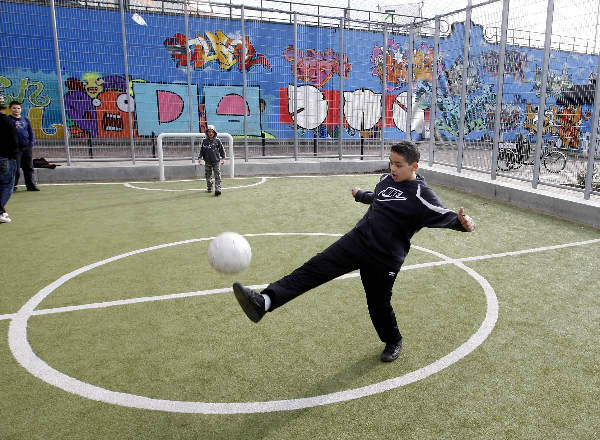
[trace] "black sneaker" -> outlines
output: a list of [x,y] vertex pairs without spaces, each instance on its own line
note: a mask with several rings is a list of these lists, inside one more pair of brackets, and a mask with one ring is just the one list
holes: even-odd
[[210,188],[207,188],[207,192],[210,193],[212,192],[212,188],[208,187]]
[[40,189],[36,186],[32,186],[34,187],[27,188],[27,191],[40,191]]
[[215,189],[215,196],[219,196],[221,195],[221,191],[217,189],[216,191]]
[[385,362],[391,362],[397,359],[402,349],[402,338],[398,342],[394,343],[387,343],[384,350],[381,355],[381,360]]
[[265,314],[265,300],[261,294],[236,282],[233,285],[234,294],[242,309],[251,321],[258,323]]

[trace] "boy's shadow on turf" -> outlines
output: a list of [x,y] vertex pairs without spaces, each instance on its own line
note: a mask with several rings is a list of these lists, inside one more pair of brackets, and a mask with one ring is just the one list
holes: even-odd
[[[234,424],[230,424],[230,438],[249,438],[258,439],[269,436],[268,432],[281,432],[281,428],[293,421],[305,417],[315,417],[310,411],[321,407],[342,404],[347,401],[342,401],[329,404],[299,409],[277,411],[269,413],[247,415],[256,417],[251,424],[245,416]],[[356,379],[365,375],[382,364],[378,353],[366,354],[365,357],[328,376],[323,376],[321,380],[314,385],[313,390],[300,397],[311,397],[338,392],[365,385],[356,385]],[[256,432],[249,431],[256,428]],[[267,414],[271,417],[263,417]]]

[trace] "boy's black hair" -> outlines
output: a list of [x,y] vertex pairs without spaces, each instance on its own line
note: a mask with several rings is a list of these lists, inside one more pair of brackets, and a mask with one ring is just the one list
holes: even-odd
[[403,156],[407,163],[411,164],[419,161],[420,157],[420,154],[416,145],[413,141],[403,140],[391,146],[391,151]]
[[16,104],[17,105],[22,106],[21,102],[16,100],[14,100],[9,103],[9,108]]

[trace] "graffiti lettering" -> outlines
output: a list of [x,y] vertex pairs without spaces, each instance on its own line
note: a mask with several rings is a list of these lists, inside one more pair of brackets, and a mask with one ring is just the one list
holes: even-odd
[[[385,58],[386,90],[390,93],[403,87],[408,81],[408,68],[409,56],[408,49],[404,50],[400,47],[400,43],[396,43],[391,37],[388,41],[388,49]],[[415,81],[422,80],[426,80],[430,82],[433,80],[433,49],[424,43],[419,49],[415,50],[413,57],[413,78]],[[371,55],[370,62],[374,65],[371,69],[372,75],[379,77],[383,83],[384,61],[383,47],[375,46]],[[440,62],[440,72],[443,67]]]
[[[496,96],[491,89],[492,85],[484,85],[482,88],[482,93],[471,97],[467,100],[466,107],[464,129],[465,134],[475,131],[486,130],[486,118],[490,108],[496,104]],[[459,135],[460,111],[460,100],[449,96],[442,96],[438,98],[437,108],[440,112],[441,118],[436,120],[436,128],[440,130],[444,130],[454,135]]]
[[[288,104],[280,107],[280,118],[282,123],[296,124],[300,130],[320,130],[332,128],[330,135],[337,133],[335,127],[339,126],[339,91],[334,90],[322,91],[313,86],[305,85],[298,88],[298,100],[295,109],[294,104],[294,90],[292,84],[286,89],[281,89],[280,101]],[[358,132],[363,137],[370,137],[381,126],[383,94],[366,89],[358,89],[353,91],[345,91],[343,95],[344,99],[343,108],[344,124],[347,132],[352,136]],[[407,107],[407,92],[397,95],[386,95],[385,116],[385,127],[396,127],[404,133],[406,129]],[[411,125],[411,130],[419,132],[423,131],[424,113],[413,96],[413,109]]]
[[[176,62],[176,67],[187,67],[187,57],[189,52],[191,64],[195,70],[205,69],[211,62],[218,62],[221,70],[230,71],[236,64],[241,72],[245,66],[246,70],[257,64],[262,65],[271,71],[271,65],[265,56],[257,53],[248,36],[245,37],[245,43],[246,55],[241,54],[243,46],[241,36],[229,37],[219,29],[215,34],[206,31],[206,38],[198,34],[195,39],[191,39],[186,43],[185,34],[177,33],[172,37],[166,38],[163,43],[167,51]],[[239,61],[244,59],[244,65]]]
[[[451,67],[445,71],[446,78],[447,80],[449,93],[460,97],[462,84],[463,57],[459,56]],[[472,93],[480,86],[479,77],[479,70],[474,60],[469,60],[469,65],[467,69],[467,78],[466,87],[467,93]]]
[[[514,104],[503,104],[501,111],[501,119],[500,126],[503,131],[508,131],[515,130],[519,127],[521,108]],[[487,113],[485,123],[487,130],[494,130],[495,126],[495,106],[486,103]]]
[[[296,72],[299,80],[320,88],[324,86],[335,74],[340,75],[340,55],[331,49],[327,49],[322,52],[312,49],[308,49],[305,51],[299,50],[297,56]],[[282,52],[286,61],[290,62],[294,62],[294,46],[290,45]],[[347,57],[344,53],[343,60],[343,70],[342,77],[347,78],[348,74],[352,67],[348,62]],[[294,72],[294,66],[292,66],[292,72]]]
[[[29,77],[25,77],[20,80],[19,90],[17,95],[8,94],[8,100],[16,100],[24,103],[27,92],[31,87],[33,90],[29,95],[28,100],[33,106],[40,107],[47,107],[50,103],[52,99],[48,96],[40,96],[44,91],[44,84],[40,81],[32,81]],[[3,88],[11,87],[12,83],[6,76],[0,76],[0,86]]]
[[[522,82],[526,82],[525,75],[525,70],[529,63],[527,58],[527,54],[519,52],[515,50],[506,51],[504,67],[506,74],[512,75],[514,79]],[[491,76],[498,76],[499,53],[493,50],[491,51],[483,52],[480,58],[483,72]]]

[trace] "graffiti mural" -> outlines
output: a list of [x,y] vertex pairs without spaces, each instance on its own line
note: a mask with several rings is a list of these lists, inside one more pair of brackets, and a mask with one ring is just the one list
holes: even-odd
[[[564,149],[580,150],[580,141],[585,137],[582,133],[582,127],[583,123],[591,119],[591,112],[584,112],[581,106],[568,106],[560,107],[552,105],[546,109],[543,127],[543,135],[548,135],[556,137],[553,143]],[[531,103],[527,104],[526,117],[523,127],[532,135],[537,134],[538,108],[534,108]]]
[[[328,48],[322,52],[314,49],[298,50],[297,55],[296,71],[299,80],[320,88],[327,84],[335,74],[340,75],[346,78],[352,67],[345,53],[343,57],[343,72],[340,72],[340,55],[331,49]],[[289,62],[294,62],[294,46],[289,44],[283,52],[284,59]],[[292,64],[292,75],[294,71],[294,67]]]
[[[64,138],[64,132],[62,124],[53,122],[44,122],[45,120],[56,121],[60,119],[60,110],[58,102],[58,91],[52,93],[44,83],[56,84],[56,75],[35,73],[22,71],[18,71],[11,75],[14,79],[13,81],[9,76],[0,75],[0,90],[6,95],[7,101],[17,100],[22,103],[23,109],[23,113],[27,115],[31,122],[35,137],[39,139]],[[13,86],[17,86],[15,92],[11,92]]]
[[206,69],[213,63],[217,63],[221,70],[228,71],[237,65],[238,70],[242,71],[245,65],[246,71],[256,65],[261,65],[270,70],[271,66],[266,57],[262,54],[257,53],[248,36],[245,37],[246,57],[242,55],[243,43],[240,35],[229,36],[219,29],[216,33],[205,32],[206,37],[199,34],[186,44],[186,35],[177,32],[173,37],[166,38],[163,43],[167,51],[175,62],[178,68],[187,67],[189,51],[191,66],[195,69]]
[[260,116],[261,112],[260,97],[260,87],[246,87],[246,100],[244,100],[243,93],[243,87],[239,86],[206,86],[202,88],[202,93],[204,100],[204,111],[207,124],[215,125],[221,131],[227,132],[233,135],[244,135],[244,112],[246,116],[246,133],[250,136],[261,136]]
[[[280,115],[282,122],[292,124],[296,123],[300,129],[318,131],[320,137],[326,137],[326,133],[332,137],[336,136],[339,123],[339,91],[335,90],[322,91],[313,86],[305,85],[298,88],[296,107],[294,107],[294,88],[292,84],[286,89],[281,89],[281,102]],[[370,138],[380,131],[382,123],[382,110],[383,94],[367,89],[359,89],[352,91],[343,91],[343,120],[344,128],[350,137],[358,134],[362,137]],[[407,92],[396,95],[386,94],[384,127],[393,127],[404,133],[406,129],[408,112],[407,99]],[[413,95],[412,107],[411,130],[420,133],[424,130],[425,113]]]
[[[11,99],[22,101],[24,113],[30,116],[37,138],[63,137],[65,132],[74,138],[129,138],[131,130],[135,136],[154,136],[165,131],[203,130],[208,123],[233,134],[291,139],[297,132],[300,137],[405,139],[408,123],[412,139],[427,138],[430,116],[434,118],[435,137],[449,140],[458,137],[461,116],[465,123],[465,137],[470,140],[489,139],[494,127],[499,47],[486,41],[483,27],[474,24],[471,30],[472,55],[466,70],[466,115],[460,115],[460,97],[463,84],[463,23],[451,23],[450,34],[439,39],[438,72],[433,72],[433,37],[419,34],[412,55],[409,51],[409,35],[389,33],[384,45],[382,32],[368,29],[344,29],[344,48],[339,48],[335,27],[299,27],[304,48],[294,64],[293,24],[248,20],[249,35],[241,36],[239,19],[190,16],[191,28],[210,30],[193,33],[188,40],[180,31],[181,22],[172,15],[156,13],[151,26],[127,23],[129,79],[125,77],[120,37],[98,45],[93,31],[86,35],[79,26],[61,28],[61,41],[79,41],[89,49],[82,58],[76,49],[60,58],[64,76],[62,98],[59,94],[55,60],[44,57],[19,57],[11,53],[1,61],[0,88]],[[596,85],[595,77],[589,74],[598,70],[596,57],[574,52],[551,52],[543,136],[546,142],[580,152],[589,138]],[[518,133],[536,137],[541,71],[534,61],[542,59],[543,49],[508,45],[504,67],[506,75],[500,126],[506,139],[514,138]],[[1,30],[12,36],[12,28],[33,29],[26,19],[39,6],[16,2],[13,27],[0,23]],[[58,7],[65,19],[81,20],[80,15],[94,14],[94,22],[112,20],[109,11]],[[52,47],[53,37],[40,29],[33,39],[22,38],[23,50],[37,54],[39,45]],[[413,59],[411,100],[408,89],[409,59]],[[331,86],[343,79],[343,93]],[[437,83],[436,102],[432,103],[432,85]],[[64,103],[66,124],[64,128],[61,99]],[[300,80],[296,90],[292,85],[295,77]]]
[[[525,73],[529,64],[527,56],[527,53],[521,52],[514,50],[507,50],[505,53],[505,59],[504,68],[505,74],[510,75],[514,78],[515,81],[526,82]],[[495,50],[483,52],[480,57],[481,68],[484,73],[491,76],[497,76],[498,72],[499,56],[499,52]]]
[[130,120],[129,113],[134,111],[135,103],[132,97],[130,103],[127,94],[128,83],[123,76],[117,75],[102,76],[94,72],[87,72],[79,79],[71,77],[66,80],[67,92],[64,98],[65,110],[67,116],[69,129],[72,137],[77,138],[90,138],[105,137],[109,138],[130,137]]
[[[475,131],[484,131],[488,129],[487,121],[487,115],[496,104],[496,95],[492,90],[492,85],[483,85],[479,94],[469,97],[466,102],[466,106],[464,126],[465,135]],[[448,95],[438,97],[437,105],[439,118],[436,121],[436,129],[446,131],[455,136],[459,135],[460,117],[460,99]]]
[[[547,81],[547,88],[546,92],[548,96],[555,98],[559,97],[566,91],[573,88],[574,84],[570,79],[570,77],[566,68],[564,68],[560,74],[553,71],[549,71]],[[535,80],[533,84],[533,90],[535,90],[538,97],[540,96],[540,89],[542,81],[542,72],[540,66],[536,65],[535,76]]]
[[190,105],[192,110],[192,127],[198,127],[198,101],[197,86],[193,86],[192,102],[189,101],[188,85],[184,84],[168,84],[135,82],[133,87],[137,110],[136,115],[138,133],[143,136],[153,136],[165,132],[188,132],[190,128]]
[[[382,83],[385,65],[386,85],[386,91],[390,93],[403,88],[408,83],[409,57],[408,49],[404,49],[393,38],[389,38],[387,42],[387,52],[384,57],[384,48],[376,45],[373,49],[370,59],[372,66],[371,71],[372,75],[378,77]],[[430,82],[433,80],[433,49],[423,42],[419,49],[415,50],[413,57],[413,79],[416,81],[425,79]],[[440,72],[443,68],[442,64],[439,64]]]
[[[463,70],[463,57],[459,56],[451,67],[444,70],[447,83],[447,88],[449,93],[456,96],[460,96],[461,94]],[[466,90],[467,94],[471,94],[479,88],[480,84],[479,69],[475,60],[470,60],[467,69]]]
[[[503,132],[516,130],[521,126],[521,107],[513,103],[502,104],[500,116],[501,116],[500,128]],[[495,129],[495,105],[490,104],[486,104],[487,112],[485,123],[487,130],[492,131]]]

